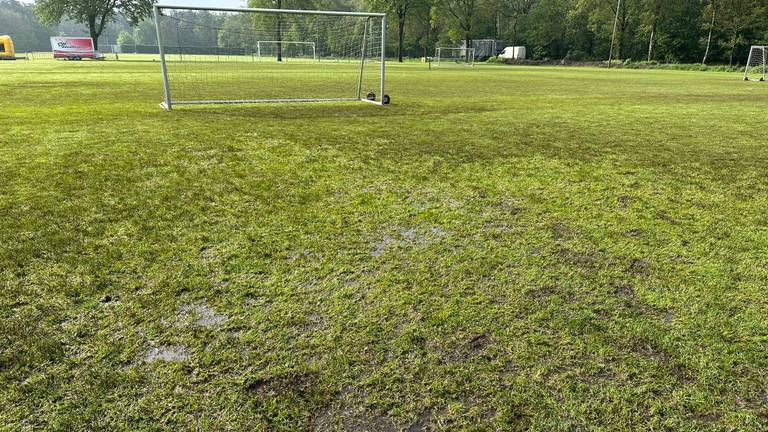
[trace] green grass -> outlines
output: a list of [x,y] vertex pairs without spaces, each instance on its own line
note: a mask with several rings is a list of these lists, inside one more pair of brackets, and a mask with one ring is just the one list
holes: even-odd
[[423,430],[587,430],[764,431],[768,426],[768,155],[765,136],[766,84],[740,82],[740,74],[567,68],[482,66],[427,71],[424,65],[389,66],[388,80],[393,105],[330,104],[194,107],[167,112],[160,109],[159,64],[150,62],[0,62],[2,129],[0,136],[0,430]]

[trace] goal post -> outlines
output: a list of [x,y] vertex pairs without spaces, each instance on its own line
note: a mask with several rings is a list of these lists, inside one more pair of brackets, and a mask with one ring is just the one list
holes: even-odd
[[[153,11],[158,43],[164,93],[162,107],[169,110],[176,105],[282,103],[301,102],[360,101],[382,105],[390,103],[385,91],[386,13],[250,8],[227,8],[154,4]],[[285,62],[281,60],[295,57],[313,60]]]
[[436,66],[451,64],[456,64],[468,66],[473,66],[475,57],[475,48],[453,47],[436,47]]
[[768,52],[768,46],[751,46],[749,56],[746,65],[744,77],[744,81],[766,81],[766,59]]

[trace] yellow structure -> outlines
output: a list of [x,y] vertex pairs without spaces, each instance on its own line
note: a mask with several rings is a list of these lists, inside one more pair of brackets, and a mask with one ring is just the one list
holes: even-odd
[[2,35],[4,36],[0,36],[0,60],[16,60],[14,46],[11,37],[6,35]]

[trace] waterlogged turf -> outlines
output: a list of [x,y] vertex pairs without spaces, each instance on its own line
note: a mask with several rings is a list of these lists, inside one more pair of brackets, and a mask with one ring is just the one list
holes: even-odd
[[764,132],[768,84],[741,82],[739,74],[486,66],[427,69],[425,64],[390,65],[387,77],[392,104],[384,108],[365,103],[195,107],[166,112],[157,107],[162,95],[158,62],[1,62],[0,219],[0,430],[561,430],[765,431],[768,426],[768,153]]

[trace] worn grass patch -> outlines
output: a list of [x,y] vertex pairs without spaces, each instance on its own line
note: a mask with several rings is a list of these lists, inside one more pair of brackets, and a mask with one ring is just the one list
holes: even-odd
[[486,66],[428,71],[420,65],[392,65],[388,74],[393,104],[385,108],[359,104],[196,108],[160,111],[159,65],[148,62],[32,62],[1,63],[3,127],[0,149],[0,430],[633,430],[766,430],[768,423],[768,178],[763,107],[768,98],[768,86],[740,81],[738,74]]

